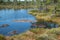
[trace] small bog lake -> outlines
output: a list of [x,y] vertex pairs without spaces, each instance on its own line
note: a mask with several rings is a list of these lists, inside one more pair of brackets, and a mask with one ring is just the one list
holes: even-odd
[[31,22],[16,22],[13,20],[25,20],[25,21],[29,20],[33,21],[36,20],[34,16],[33,16],[28,13],[29,11],[29,9],[23,9],[19,10],[7,9],[2,9],[4,10],[0,10],[0,34],[7,36],[10,36],[15,34],[19,34],[24,32],[30,29],[30,28],[32,24]]

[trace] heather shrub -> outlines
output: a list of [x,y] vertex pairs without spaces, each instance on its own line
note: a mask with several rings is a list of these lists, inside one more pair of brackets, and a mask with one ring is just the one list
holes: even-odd
[[53,34],[60,35],[60,28],[54,28],[50,29],[47,33],[48,34]]
[[43,34],[39,36],[39,38],[38,36],[36,40],[57,40],[55,35],[50,34],[52,35],[44,34]]

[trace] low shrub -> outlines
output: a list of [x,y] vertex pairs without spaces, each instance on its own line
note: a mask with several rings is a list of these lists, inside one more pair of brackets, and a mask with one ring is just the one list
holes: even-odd
[[55,36],[53,35],[43,34],[38,37],[37,38],[36,40],[57,40]]
[[5,37],[2,35],[0,35],[0,40],[5,40]]
[[50,29],[47,33],[49,34],[53,34],[60,35],[60,28],[54,28]]

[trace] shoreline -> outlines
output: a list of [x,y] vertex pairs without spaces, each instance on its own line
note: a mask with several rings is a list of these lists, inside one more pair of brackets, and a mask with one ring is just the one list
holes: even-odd
[[15,5],[0,5],[0,9],[25,9],[30,8],[34,8],[34,6],[29,6],[25,5],[27,6]]

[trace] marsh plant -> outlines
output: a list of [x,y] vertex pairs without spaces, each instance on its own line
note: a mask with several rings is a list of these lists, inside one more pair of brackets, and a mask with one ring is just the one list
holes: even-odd
[[42,34],[44,35],[40,35],[36,40],[57,40],[54,35]]

